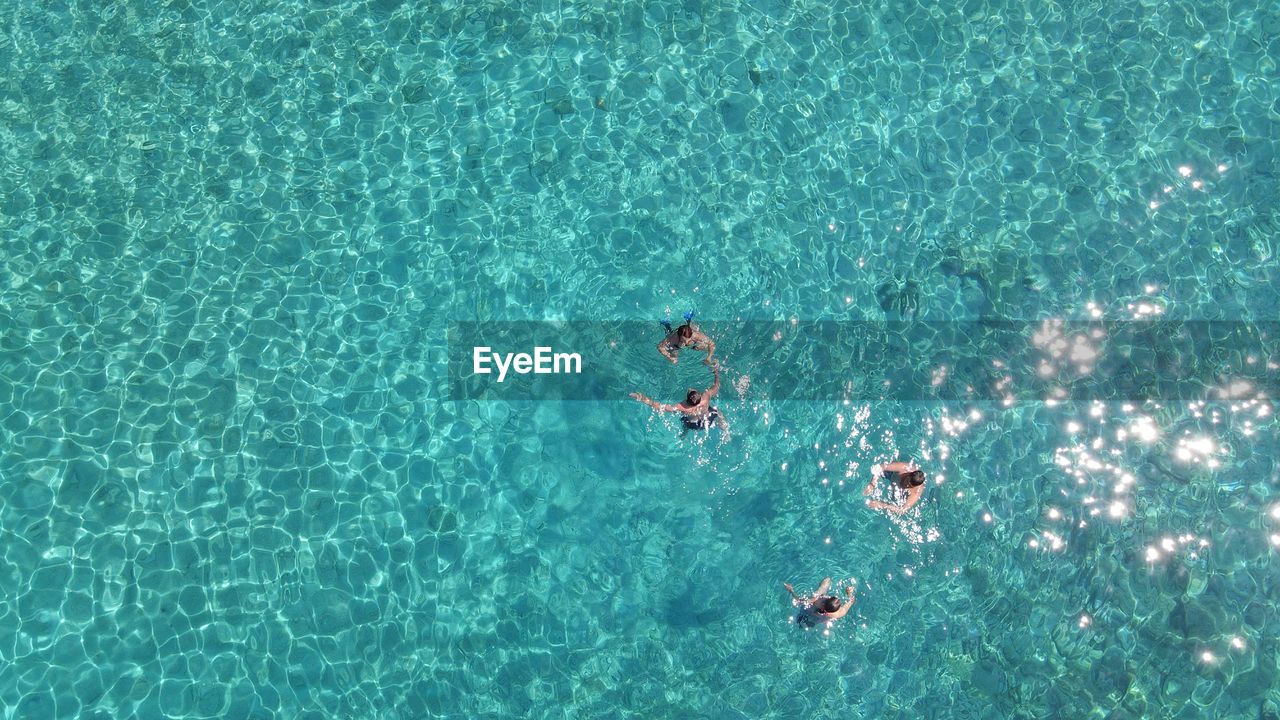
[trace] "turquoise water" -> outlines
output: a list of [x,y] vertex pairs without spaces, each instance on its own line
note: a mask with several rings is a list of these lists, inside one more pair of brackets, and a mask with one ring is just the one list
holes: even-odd
[[[4,718],[808,717],[1280,718],[1277,439],[1272,399],[1228,383],[1180,403],[775,402],[752,394],[751,358],[725,355],[731,435],[686,436],[633,402],[450,402],[445,331],[450,320],[646,320],[696,307],[706,321],[1011,318],[1277,320],[1280,9],[1267,2],[894,4],[884,9],[814,2],[496,3],[3,3],[0,42],[0,699]],[[873,462],[915,457],[935,479],[917,513],[895,522],[864,509],[860,489]],[[811,591],[825,575],[859,587],[857,607],[826,634],[794,628],[783,582]],[[672,369],[645,348],[655,394],[698,376],[692,359]]]

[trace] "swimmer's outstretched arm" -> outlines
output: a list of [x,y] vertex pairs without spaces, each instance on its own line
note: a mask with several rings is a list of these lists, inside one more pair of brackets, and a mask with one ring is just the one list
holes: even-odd
[[919,486],[907,489],[907,498],[901,505],[893,505],[875,500],[868,501],[868,507],[878,510],[885,510],[895,515],[900,515],[905,513],[913,507],[922,499],[924,486]]
[[[872,493],[877,483],[881,477],[883,470],[877,472],[873,466],[872,473],[872,478],[863,490],[863,495],[868,497]],[[873,503],[877,501],[869,501]]]
[[918,468],[914,464],[909,462],[895,461],[882,466],[882,472],[904,473],[913,471]]
[[713,372],[714,381],[712,386],[706,390],[705,396],[709,399],[715,396],[720,391],[720,383],[719,368],[718,361],[710,365]]
[[795,592],[792,585],[788,583],[784,583],[784,586],[790,594],[795,602],[805,602]]
[[678,405],[659,403],[638,392],[632,392],[630,397],[643,403],[660,412],[673,412],[681,410]]
[[696,337],[697,342],[706,346],[707,350],[707,355],[703,363],[709,366],[713,364],[713,358],[716,347],[714,341],[704,333],[699,330]]
[[832,583],[832,579],[827,576],[822,582],[814,593],[814,597],[817,598],[826,595]]

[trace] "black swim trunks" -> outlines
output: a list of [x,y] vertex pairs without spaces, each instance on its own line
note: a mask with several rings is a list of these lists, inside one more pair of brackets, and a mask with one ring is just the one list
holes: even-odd
[[710,429],[716,422],[719,416],[718,409],[712,406],[706,415],[696,417],[684,416],[683,421],[686,428],[692,430],[703,430]]

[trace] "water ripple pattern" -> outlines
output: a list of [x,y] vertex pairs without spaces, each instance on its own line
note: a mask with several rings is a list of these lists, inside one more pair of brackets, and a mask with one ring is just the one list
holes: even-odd
[[[1273,399],[1229,381],[1187,404],[801,403],[752,398],[749,358],[726,357],[731,437],[688,435],[630,403],[448,402],[445,331],[448,320],[654,320],[695,308],[707,320],[1277,319],[1280,10],[1269,1],[822,3],[809,0],[304,2],[0,0],[0,647],[0,715],[7,718],[287,718],[726,717],[1278,718],[1280,495]],[[873,463],[901,456],[925,462],[934,480],[919,511],[896,522],[866,510],[860,492]],[[809,590],[825,575],[859,586],[858,606],[828,634],[797,630],[781,582]],[[636,350],[636,364],[679,391],[701,367]]]

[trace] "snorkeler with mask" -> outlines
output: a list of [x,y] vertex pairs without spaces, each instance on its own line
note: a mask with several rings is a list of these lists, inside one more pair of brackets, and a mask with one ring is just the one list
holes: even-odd
[[703,364],[711,366],[716,344],[692,322],[694,311],[689,311],[684,314],[685,324],[673,328],[668,319],[659,321],[668,333],[657,345],[657,350],[673,364],[678,362],[677,356],[680,350],[687,347],[708,352]]

